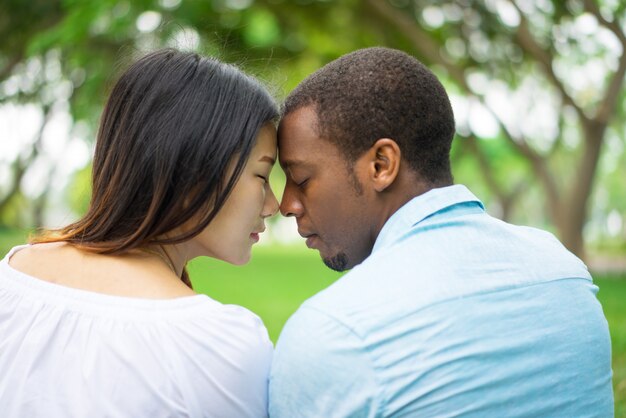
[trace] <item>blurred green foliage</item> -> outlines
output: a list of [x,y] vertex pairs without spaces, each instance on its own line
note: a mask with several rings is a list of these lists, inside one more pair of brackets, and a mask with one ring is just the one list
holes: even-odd
[[[45,113],[67,106],[73,122],[87,128],[80,138],[92,144],[100,112],[114,79],[132,59],[146,51],[164,46],[192,49],[235,63],[264,79],[279,100],[300,81],[329,61],[357,48],[380,45],[402,49],[418,57],[438,75],[450,94],[480,104],[495,113],[496,132],[487,134],[471,125],[476,114],[457,115],[459,133],[452,150],[455,181],[468,184],[496,216],[547,228],[566,237],[567,222],[594,242],[596,248],[626,258],[626,158],[625,99],[623,85],[613,82],[624,78],[626,39],[623,35],[626,2],[602,0],[550,0],[531,2],[448,0],[344,0],[340,1],[306,0],[98,0],[3,0],[0,4],[0,105],[34,103]],[[314,251],[259,247],[250,265],[238,268],[213,260],[201,260],[189,266],[197,289],[223,302],[241,304],[260,314],[275,341],[285,321],[301,302],[339,277],[321,264]],[[12,160],[0,154],[0,252],[26,240],[27,234],[6,226],[30,228],[37,222],[33,213],[38,197],[23,192],[23,178],[36,163],[49,159],[44,150],[26,142]],[[612,330],[616,417],[626,416],[626,281],[597,278],[600,299]],[[88,165],[75,173],[64,190],[66,204],[76,215],[85,212],[88,203],[90,174]],[[521,129],[540,124],[532,109],[547,103],[553,108],[555,135]],[[513,127],[488,98],[497,87],[507,92],[507,100],[519,106],[508,116],[518,124]],[[624,224],[618,234],[607,234],[607,220],[611,213],[617,213]],[[280,197],[285,174],[277,167],[272,174],[272,185]],[[590,171],[583,162],[598,146],[599,154]],[[585,222],[575,223],[572,214],[582,207]],[[584,131],[600,123],[606,129],[598,135]],[[592,31],[579,30],[583,20],[591,21]],[[13,141],[2,125],[0,141]],[[595,72],[599,75],[589,81],[584,77]],[[64,94],[61,85],[69,85],[69,92]],[[606,99],[614,91],[613,103]]]
[[[80,138],[92,143],[102,105],[115,78],[140,53],[164,46],[193,49],[237,64],[264,79],[279,100],[309,74],[336,57],[361,47],[381,45],[402,49],[418,57],[436,73],[462,109],[479,110],[480,118],[475,111],[457,112],[458,138],[453,150],[455,180],[471,185],[496,216],[554,230],[571,250],[583,256],[582,231],[591,241],[617,235],[607,229],[608,218],[613,211],[623,220],[616,239],[626,241],[626,166],[623,81],[626,68],[626,37],[623,32],[625,3],[601,0],[540,1],[389,0],[218,0],[204,1],[156,0],[32,0],[6,0],[0,4],[0,103],[35,103],[52,116],[66,101],[74,123],[88,128]],[[22,179],[38,161],[46,161],[45,150],[35,147],[34,155],[26,159],[23,152],[12,159],[0,159],[0,224],[29,227],[42,221],[38,216],[50,196],[32,196],[24,192]],[[68,190],[72,209],[85,208],[83,187]],[[516,107],[503,113],[501,103],[514,103]],[[506,97],[494,103],[494,92]],[[77,185],[85,183],[80,171]],[[543,106],[550,111],[532,113]]]

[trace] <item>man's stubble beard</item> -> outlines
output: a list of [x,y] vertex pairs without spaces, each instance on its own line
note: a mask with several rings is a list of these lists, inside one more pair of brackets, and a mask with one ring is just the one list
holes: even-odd
[[348,269],[348,260],[347,255],[343,252],[339,252],[339,253],[331,257],[326,258],[322,258],[325,265],[331,269],[338,272],[342,272]]

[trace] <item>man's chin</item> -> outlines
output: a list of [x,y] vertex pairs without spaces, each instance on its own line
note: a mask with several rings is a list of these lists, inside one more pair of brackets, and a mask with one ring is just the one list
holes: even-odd
[[323,261],[326,266],[333,270],[338,272],[342,272],[350,268],[349,265],[348,259],[345,253],[341,252],[335,255],[330,257],[326,257],[320,253]]

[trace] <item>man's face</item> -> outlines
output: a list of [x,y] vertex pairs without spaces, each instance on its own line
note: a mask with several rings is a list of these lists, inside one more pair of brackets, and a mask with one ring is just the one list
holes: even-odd
[[366,170],[364,162],[357,160],[351,169],[338,147],[327,140],[319,137],[317,130],[317,117],[313,106],[301,108],[289,114],[281,121],[278,132],[279,144],[279,161],[286,174],[286,184],[280,207],[281,213],[285,216],[295,216],[298,226],[298,231],[306,240],[307,246],[318,250],[325,264],[332,269],[339,271],[348,269],[361,262],[370,254],[375,241],[377,231],[373,222],[372,211],[371,191],[363,188],[362,179],[367,183],[365,174]]

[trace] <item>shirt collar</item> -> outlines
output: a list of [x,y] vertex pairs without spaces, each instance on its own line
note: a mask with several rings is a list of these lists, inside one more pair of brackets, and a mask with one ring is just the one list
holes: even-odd
[[399,209],[386,221],[377,238],[372,253],[392,243],[399,237],[405,234],[409,229],[435,213],[447,208],[461,203],[472,202],[477,203],[480,209],[484,210],[484,205],[480,200],[463,185],[454,185],[446,187],[432,189],[427,192],[413,198]]

